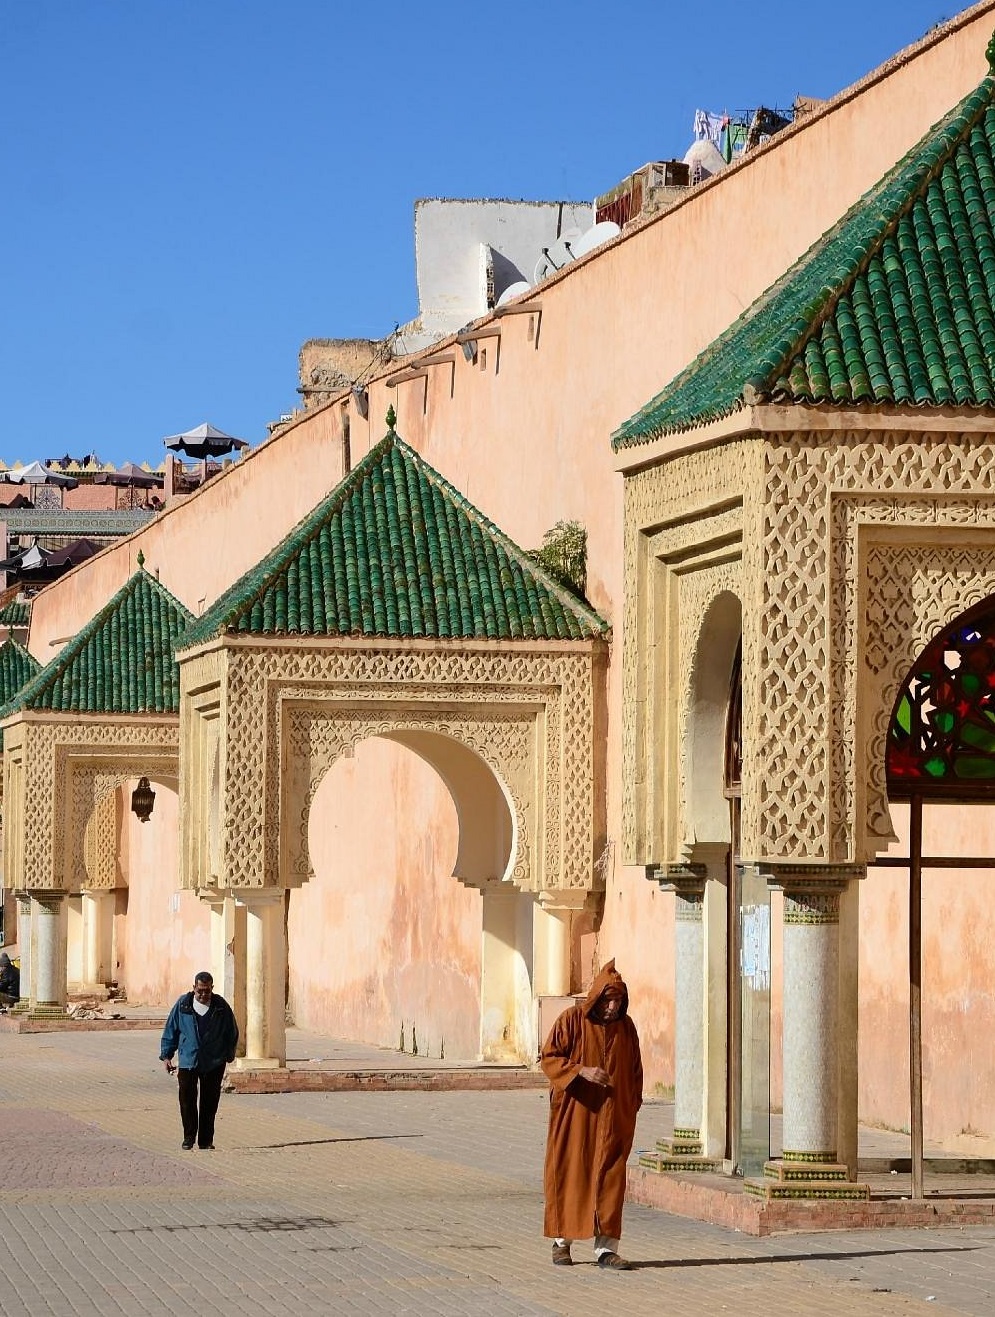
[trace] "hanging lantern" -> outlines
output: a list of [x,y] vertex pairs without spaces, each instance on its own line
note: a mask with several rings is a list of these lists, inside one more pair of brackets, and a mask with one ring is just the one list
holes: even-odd
[[138,784],[132,794],[131,803],[131,809],[142,823],[147,822],[152,814],[155,797],[155,793],[152,789],[148,778],[143,776],[139,779]]

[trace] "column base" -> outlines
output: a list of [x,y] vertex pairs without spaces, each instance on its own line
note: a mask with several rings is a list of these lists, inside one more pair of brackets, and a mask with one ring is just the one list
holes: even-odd
[[722,1169],[722,1160],[717,1158],[708,1158],[700,1154],[686,1153],[675,1153],[667,1151],[664,1146],[665,1141],[659,1141],[656,1151],[640,1152],[638,1162],[640,1168],[660,1174],[669,1173],[720,1173]]
[[851,1182],[848,1177],[848,1169],[845,1165],[831,1161],[803,1161],[787,1159],[775,1159],[765,1163],[763,1179],[745,1179],[744,1188],[750,1196],[769,1202],[790,1200],[831,1201],[868,1201],[870,1197],[870,1185]]
[[243,1056],[237,1057],[230,1067],[238,1071],[247,1071],[280,1069],[285,1068],[285,1063],[278,1058],[251,1058]]
[[50,1005],[41,1005],[29,1006],[22,1010],[16,1010],[17,1015],[34,1019],[69,1019],[68,1012],[64,1005],[54,1004]]

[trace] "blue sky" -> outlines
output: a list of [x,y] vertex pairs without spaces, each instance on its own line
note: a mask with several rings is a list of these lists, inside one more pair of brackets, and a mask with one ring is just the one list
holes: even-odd
[[162,460],[162,437],[207,420],[254,443],[266,437],[266,423],[296,406],[298,346],[310,336],[382,336],[415,314],[413,203],[425,196],[590,200],[648,160],[681,156],[691,142],[693,111],[790,105],[797,93],[829,97],[958,10],[933,0],[835,0],[827,6],[772,0],[759,8],[741,3],[507,0],[500,6],[331,0],[0,0],[0,79],[3,261],[0,370],[5,412],[0,457],[8,462],[95,451],[105,460]]

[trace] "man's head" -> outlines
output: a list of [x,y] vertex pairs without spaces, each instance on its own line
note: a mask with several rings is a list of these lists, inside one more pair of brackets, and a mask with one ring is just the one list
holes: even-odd
[[620,978],[615,977],[604,989],[591,1011],[591,1018],[601,1023],[610,1023],[620,1019],[625,1012],[627,1001],[627,995],[625,987]]
[[0,969],[8,967],[11,965],[11,960],[7,953],[0,953]]
[[194,980],[193,989],[194,996],[197,1001],[206,1004],[210,1002],[213,990],[213,977],[208,971],[202,971],[197,973]]

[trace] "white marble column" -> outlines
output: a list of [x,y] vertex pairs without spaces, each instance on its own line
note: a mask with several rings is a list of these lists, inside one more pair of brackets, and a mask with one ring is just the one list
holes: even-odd
[[246,908],[230,895],[216,889],[201,889],[197,895],[210,907],[211,969],[217,991],[230,1005],[239,1023],[240,1033],[238,1052],[240,1056],[245,1054],[246,988]]
[[81,892],[82,904],[82,990],[89,993],[105,990],[113,978],[111,939],[113,921],[114,891],[89,890]]
[[17,931],[20,966],[20,1002],[14,1009],[20,1011],[26,1010],[30,1002],[32,979],[32,960],[31,956],[32,936],[31,900],[28,892],[17,892],[16,896],[17,908]]
[[532,1062],[536,1045],[532,985],[533,957],[533,900],[511,884],[494,882],[482,887],[481,1056],[485,1061]]
[[534,976],[536,996],[566,997],[571,993],[572,930],[574,917],[586,907],[587,891],[547,891],[538,895],[534,913]]
[[67,1000],[67,903],[64,891],[31,892],[31,995],[28,1006],[31,1013],[64,1014]]
[[246,996],[244,1029],[245,1054],[237,1063],[240,1068],[251,1069],[279,1068],[286,1064],[286,1019],[285,996],[287,957],[285,921],[285,894],[283,889],[238,890],[237,902],[245,908],[245,974]]
[[840,1065],[840,899],[845,883],[782,872],[776,882],[784,891],[783,932],[783,1161],[811,1164],[837,1164],[839,1151]]
[[663,886],[675,892],[675,1079],[674,1150],[685,1144],[689,1153],[699,1153],[704,1094],[704,1017],[705,995],[704,968],[704,874],[696,871],[681,875],[671,874]]

